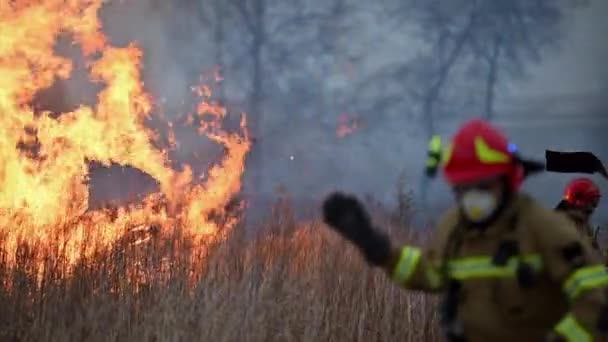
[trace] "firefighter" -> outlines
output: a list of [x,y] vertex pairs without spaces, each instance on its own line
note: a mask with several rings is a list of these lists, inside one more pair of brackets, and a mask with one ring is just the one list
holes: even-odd
[[519,191],[526,172],[524,165],[528,164],[518,157],[503,134],[485,121],[474,119],[460,128],[442,158],[443,173],[454,192],[457,204],[441,216],[431,243],[424,249],[408,245],[396,248],[385,234],[374,228],[366,211],[355,197],[338,192],[329,196],[323,204],[323,216],[327,225],[357,246],[370,265],[383,267],[393,281],[406,288],[445,295],[441,306],[441,322],[448,341],[592,341],[606,338],[608,329],[608,311],[605,289],[608,285],[608,275],[586,241],[581,239],[574,226],[567,218],[538,204],[533,198]]
[[598,228],[594,229],[590,221],[591,217],[598,205],[601,196],[599,188],[590,178],[575,178],[565,187],[564,195],[562,199],[555,209],[566,214],[575,224],[580,234],[585,237],[596,251],[601,254],[603,258],[606,258],[606,252],[601,252],[597,239]]

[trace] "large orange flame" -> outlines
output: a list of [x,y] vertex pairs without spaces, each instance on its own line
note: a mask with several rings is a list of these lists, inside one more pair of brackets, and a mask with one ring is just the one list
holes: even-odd
[[[0,3],[0,126],[0,224],[5,243],[3,247],[9,256],[14,255],[19,241],[42,242],[59,237],[64,241],[65,255],[73,262],[93,251],[92,245],[112,246],[134,227],[153,224],[167,230],[178,226],[194,240],[216,233],[220,227],[208,217],[214,212],[220,211],[240,189],[245,157],[251,147],[243,115],[242,135],[224,132],[219,124],[225,113],[223,109],[209,103],[209,90],[199,94],[205,98],[196,114],[211,116],[200,129],[200,133],[225,147],[227,154],[222,162],[209,170],[204,185],[193,182],[191,167],[186,166],[184,172],[176,172],[170,166],[167,151],[158,150],[151,142],[157,134],[143,125],[152,108],[151,100],[144,90],[140,75],[141,50],[134,45],[121,48],[109,46],[97,15],[103,0],[18,0]],[[73,112],[55,115],[45,112],[35,112],[32,102],[37,92],[51,86],[57,78],[70,78],[73,62],[54,53],[54,47],[58,34],[70,34],[81,47],[89,61],[91,80],[105,84],[95,107],[81,106]],[[135,167],[152,176],[160,185],[160,193],[148,196],[141,205],[120,208],[111,215],[105,210],[89,211],[87,178],[88,172],[87,160],[96,160],[107,166],[113,163]]]

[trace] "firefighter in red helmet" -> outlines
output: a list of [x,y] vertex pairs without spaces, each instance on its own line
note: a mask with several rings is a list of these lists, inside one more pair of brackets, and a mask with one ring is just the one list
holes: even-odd
[[[592,227],[590,219],[598,205],[601,196],[599,188],[590,178],[576,178],[569,182],[565,189],[563,197],[559,204],[557,205],[556,210],[565,213],[576,225],[580,233],[589,240],[594,249],[601,253],[597,239],[597,235],[598,229]],[[606,258],[606,253],[603,253],[603,257]]]
[[[589,245],[577,232],[575,227],[566,217],[540,205],[533,198],[519,191],[523,180],[535,164],[521,159],[503,134],[487,122],[476,119],[468,122],[459,129],[447,150],[442,153],[443,173],[454,193],[457,204],[442,215],[430,244],[424,248],[413,246],[394,246],[389,238],[374,227],[365,209],[355,197],[339,193],[331,194],[323,204],[324,221],[334,230],[358,247],[369,264],[383,268],[396,283],[410,289],[442,293],[444,298],[441,308],[443,329],[450,341],[565,341],[595,341],[608,336],[608,312],[605,289],[608,285],[608,275]],[[543,169],[536,164],[535,170]]]

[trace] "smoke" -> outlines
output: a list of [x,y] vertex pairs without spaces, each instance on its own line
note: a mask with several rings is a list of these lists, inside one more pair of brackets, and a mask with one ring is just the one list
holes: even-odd
[[[264,135],[256,137],[264,148],[263,187],[257,191],[264,196],[271,196],[279,185],[283,185],[298,198],[316,199],[334,188],[362,194],[370,194],[389,204],[395,199],[397,180],[403,172],[411,190],[417,190],[424,166],[426,145],[419,121],[411,120],[415,105],[407,102],[402,85],[385,78],[369,76],[385,72],[390,75],[397,60],[416,56],[419,44],[411,42],[404,33],[393,29],[394,22],[377,20],[382,13],[365,10],[365,14],[345,21],[350,24],[331,22],[352,27],[348,30],[320,36],[335,45],[333,54],[323,55],[298,50],[288,61],[277,49],[269,49],[265,66]],[[216,54],[208,8],[196,1],[131,0],[110,2],[102,9],[103,29],[113,45],[124,46],[133,42],[143,49],[143,76],[146,90],[152,95],[156,107],[149,125],[161,133],[161,146],[167,132],[167,121],[177,120],[192,111],[196,99],[190,87],[199,84],[201,75],[210,76],[216,69]],[[512,105],[499,108],[497,123],[504,127],[530,156],[542,158],[543,149],[591,150],[607,161],[605,125],[591,125],[600,113],[583,123],[576,117],[587,109],[574,108],[566,121],[550,115],[564,105],[541,106],[531,110],[526,99],[522,116],[513,115]],[[120,168],[94,168],[91,181],[94,195],[97,199],[126,198],[138,193],[155,190],[155,183],[137,171]],[[56,99],[59,92],[66,100],[58,111],[84,104],[94,103],[98,87],[87,78],[86,64],[77,48],[64,38],[57,50],[75,60],[75,72],[62,90],[47,93],[47,98]],[[185,161],[203,170],[215,162],[222,151],[214,144],[185,128],[176,132],[179,144],[171,154],[177,169]],[[566,87],[569,77],[554,75],[557,69],[570,69],[574,74],[583,69],[603,70],[575,56],[564,61],[568,66],[540,68],[532,74],[527,84],[536,91],[512,91],[519,98],[551,92],[546,82],[560,85],[560,90],[575,91],[577,86]],[[242,58],[244,64],[225,68],[226,78],[224,83],[230,111],[249,110],[243,100],[244,82],[250,74],[248,58]],[[536,194],[550,207],[561,197],[561,189],[572,175],[548,175],[531,179],[526,189]],[[247,34],[226,29],[227,59],[238,60],[236,53],[249,43]],[[339,138],[336,133],[343,112],[360,118],[363,126],[352,134]],[[369,103],[383,103],[398,99],[402,104],[397,111],[387,112],[382,108],[372,108],[357,112],[353,99],[359,101],[359,109]],[[432,185],[431,200],[435,203],[450,201],[449,192],[441,180]],[[438,130],[446,139],[462,120],[461,116],[454,120],[441,120]],[[303,24],[294,34],[313,35]],[[591,49],[603,44],[597,39],[584,45]],[[499,94],[503,102],[514,104],[515,99]],[[572,55],[572,43],[567,41],[564,53]],[[605,114],[606,102],[596,106],[601,114]],[[608,193],[605,181],[597,179],[603,191]],[[589,18],[576,18],[577,25]],[[566,39],[582,39],[577,34]],[[526,89],[522,83],[513,88]],[[596,17],[602,10],[592,10]],[[280,39],[296,40],[295,36]],[[579,55],[592,55],[583,51]],[[531,117],[537,110],[540,115]]]

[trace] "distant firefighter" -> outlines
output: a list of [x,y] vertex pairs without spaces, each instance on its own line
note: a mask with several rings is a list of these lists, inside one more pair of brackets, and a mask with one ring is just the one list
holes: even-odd
[[599,188],[590,178],[575,178],[566,186],[563,197],[557,206],[556,210],[563,212],[575,223],[581,235],[588,239],[593,248],[606,260],[608,256],[605,250],[603,253],[600,249],[597,237],[599,228],[594,228],[591,223],[591,218],[599,203],[601,195]]
[[474,119],[460,128],[445,151],[441,155],[441,168],[454,193],[457,204],[441,216],[431,243],[425,249],[412,246],[395,247],[385,234],[374,228],[366,210],[356,198],[340,193],[331,194],[323,204],[324,219],[328,226],[357,246],[369,264],[383,268],[394,281],[405,288],[443,294],[441,322],[448,341],[519,341],[597,341],[608,337],[608,303],[607,298],[608,274],[587,240],[581,237],[573,223],[560,213],[542,206],[530,196],[519,191],[526,175],[544,170],[544,165],[521,159],[514,147],[500,131],[485,121]]

